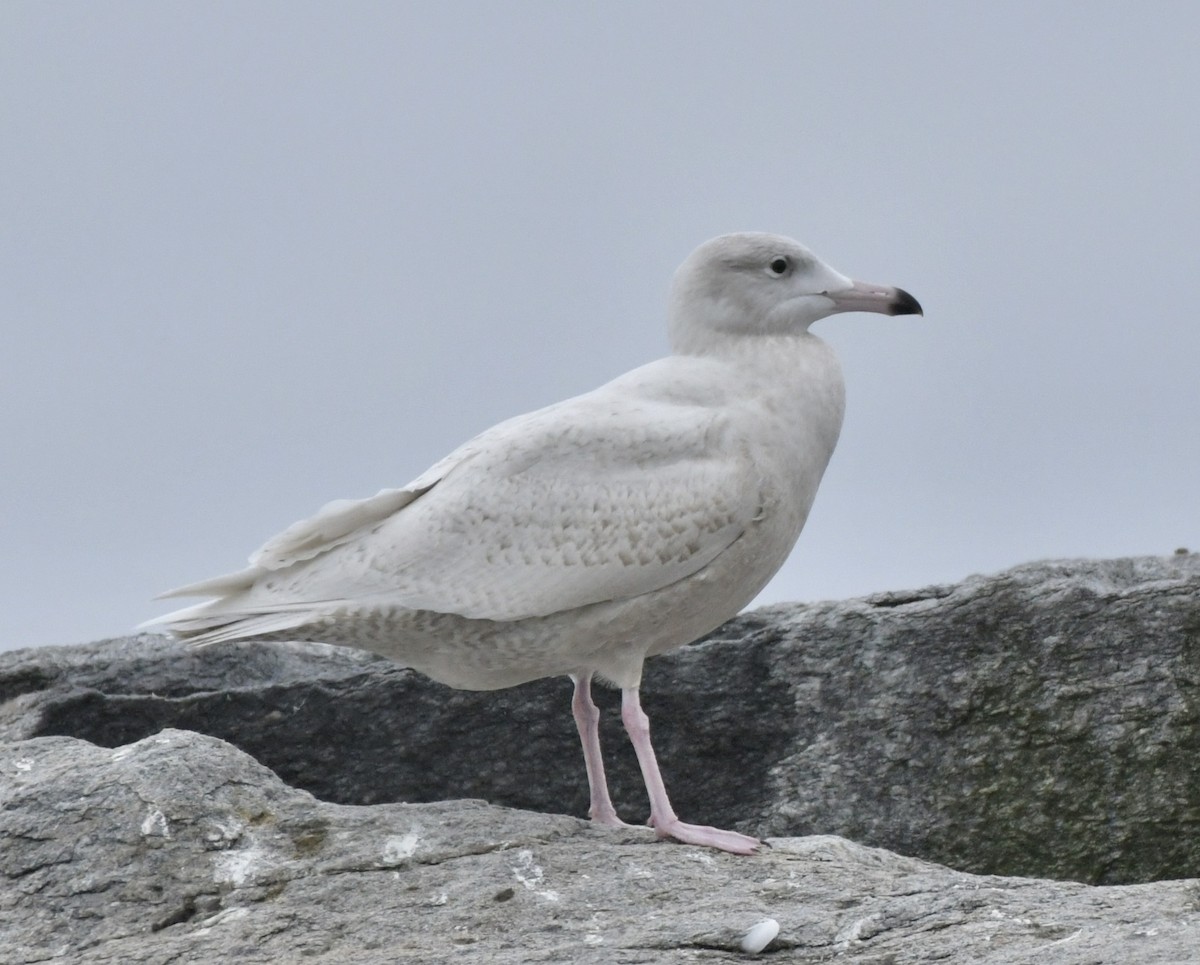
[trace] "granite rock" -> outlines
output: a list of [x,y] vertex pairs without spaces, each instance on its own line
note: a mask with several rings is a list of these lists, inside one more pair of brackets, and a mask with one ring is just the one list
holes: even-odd
[[925,963],[932,961],[1010,963],[1186,962],[1200,945],[1200,882],[1178,881],[1112,888],[1030,879],[975,876],[828,836],[776,838],[764,853],[746,858],[656,840],[647,829],[597,829],[575,818],[508,809],[473,801],[355,806],[326,803],[287,785],[251,757],[213,737],[171,729],[110,749],[67,736],[44,737],[0,745],[0,960],[13,965],[43,962],[135,965],[195,961],[359,963],[466,961],[481,962],[671,963],[746,960],[742,940],[760,921],[775,920],[779,934],[763,952],[791,962]]
[[[1113,884],[1200,876],[1200,779],[1200,555],[1039,563],[950,585],[839,602],[769,607],[738,617],[701,643],[649,661],[643,692],[664,774],[678,811],[687,820],[777,836],[832,834],[976,873],[1026,875]],[[207,733],[239,746],[290,784],[334,803],[429,802],[465,797],[531,810],[582,815],[587,807],[586,781],[569,708],[570,682],[552,679],[505,691],[474,693],[451,690],[372,655],[313,644],[229,645],[194,651],[161,637],[143,636],[89,645],[0,653],[0,740],[62,735],[116,748],[170,727]],[[646,812],[642,782],[616,714],[616,693],[600,691],[613,798],[628,821]]]

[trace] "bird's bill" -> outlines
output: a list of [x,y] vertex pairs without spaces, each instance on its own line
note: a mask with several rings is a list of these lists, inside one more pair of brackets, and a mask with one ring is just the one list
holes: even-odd
[[912,295],[900,288],[877,285],[855,280],[849,288],[825,291],[823,295],[834,303],[833,313],[856,311],[873,312],[891,315],[915,314],[924,315],[919,303]]

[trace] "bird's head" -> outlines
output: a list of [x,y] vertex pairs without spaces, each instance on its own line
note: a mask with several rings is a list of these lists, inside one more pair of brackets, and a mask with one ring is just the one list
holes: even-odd
[[678,352],[702,350],[718,336],[782,335],[805,332],[815,321],[837,312],[866,311],[888,314],[923,314],[918,301],[902,289],[854,281],[831,268],[805,247],[792,239],[767,233],[738,233],[720,236],[701,245],[683,263],[674,276],[670,310],[671,343]]

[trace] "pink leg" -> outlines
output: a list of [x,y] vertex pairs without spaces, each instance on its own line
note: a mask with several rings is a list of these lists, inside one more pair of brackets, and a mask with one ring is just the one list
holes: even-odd
[[588,673],[582,676],[570,675],[574,685],[572,710],[582,744],[590,791],[589,817],[598,824],[613,827],[627,826],[617,816],[608,791],[599,738],[599,710],[591,699],[590,686],[592,674]]
[[661,837],[670,837],[685,843],[703,845],[738,854],[752,854],[758,849],[760,842],[753,837],[705,826],[692,825],[681,822],[670,804],[651,743],[648,718],[641,708],[638,687],[623,688],[622,718],[632,743],[641,768],[651,803],[650,824]]

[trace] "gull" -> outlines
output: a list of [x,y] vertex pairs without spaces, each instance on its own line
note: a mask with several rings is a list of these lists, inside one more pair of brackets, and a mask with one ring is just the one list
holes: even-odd
[[337,500],[271,539],[250,558],[250,568],[164,593],[214,598],[146,623],[200,646],[226,641],[306,640],[371,650],[452,687],[489,691],[559,674],[575,682],[572,703],[590,788],[590,818],[603,826],[622,826],[607,788],[591,682],[598,677],[622,689],[622,717],[650,797],[649,823],[660,837],[747,855],[761,844],[746,834],[682,822],[670,805],[638,694],[645,660],[703,637],[747,605],[782,565],[801,532],[840,432],[844,408],[844,381],[832,348],[808,330],[815,321],[842,311],[921,315],[920,304],[904,290],[858,282],[837,272],[796,241],[766,233],[735,233],[708,240],[685,260],[674,276],[667,314],[672,354],[635,369],[592,391],[502,422],[466,443],[407,485],[358,500]]

